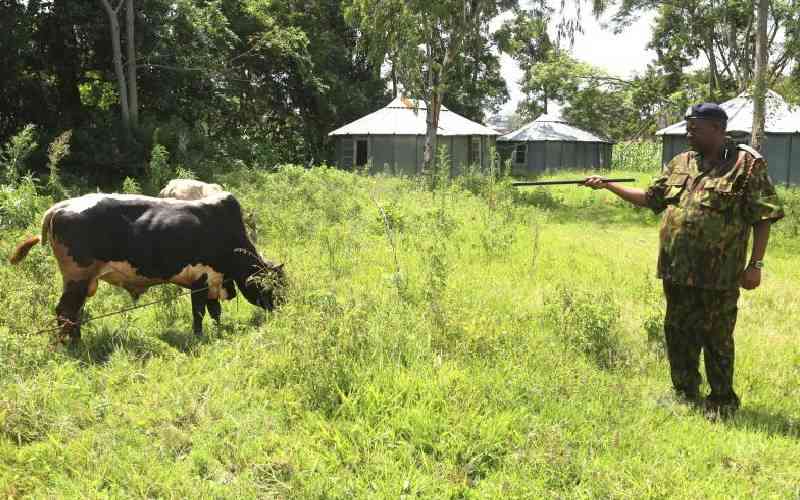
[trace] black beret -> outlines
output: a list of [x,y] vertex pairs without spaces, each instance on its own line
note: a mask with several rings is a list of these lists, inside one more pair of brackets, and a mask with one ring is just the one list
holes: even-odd
[[700,103],[692,106],[688,109],[686,114],[685,119],[701,119],[727,122],[728,117],[725,111],[718,104],[712,103]]

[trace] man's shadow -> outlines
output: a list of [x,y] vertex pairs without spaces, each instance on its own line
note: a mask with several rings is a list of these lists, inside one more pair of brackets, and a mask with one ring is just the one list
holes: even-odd
[[783,414],[779,412],[776,413],[765,407],[744,407],[739,410],[734,418],[730,419],[725,422],[727,426],[743,430],[761,432],[773,436],[783,436],[796,439],[800,439],[800,418]]

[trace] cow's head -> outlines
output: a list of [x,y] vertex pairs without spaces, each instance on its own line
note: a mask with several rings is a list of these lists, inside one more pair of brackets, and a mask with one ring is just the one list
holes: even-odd
[[249,302],[263,308],[271,311],[275,308],[283,304],[286,300],[288,281],[283,264],[274,264],[270,262],[262,262],[255,271],[246,278],[244,283],[240,283],[239,287]]

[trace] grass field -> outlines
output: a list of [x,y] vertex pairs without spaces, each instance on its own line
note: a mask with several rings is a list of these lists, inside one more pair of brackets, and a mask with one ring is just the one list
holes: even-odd
[[[225,303],[221,328],[206,320],[207,339],[192,336],[188,298],[87,324],[81,345],[61,351],[48,351],[48,337],[33,333],[52,319],[61,281],[49,251],[37,247],[19,267],[0,266],[0,496],[60,498],[800,498],[800,347],[795,330],[800,316],[797,193],[787,192],[790,216],[774,228],[762,289],[742,294],[737,335],[736,386],[744,405],[733,421],[714,423],[671,399],[660,328],[664,305],[655,271],[658,217],[623,205],[610,194],[572,187],[515,191],[507,184],[473,175],[431,191],[417,181],[355,175],[334,170],[287,167],[274,174],[243,170],[217,179],[233,191],[257,219],[259,248],[266,257],[284,262],[293,282],[290,301],[278,314],[266,315],[242,300]],[[131,304],[128,294],[104,284],[86,307],[89,317],[113,311]],[[38,232],[40,211],[27,228],[4,232],[0,252],[5,256],[24,235]],[[175,296],[173,287],[150,291],[141,301]],[[622,171],[645,184],[650,175]]]

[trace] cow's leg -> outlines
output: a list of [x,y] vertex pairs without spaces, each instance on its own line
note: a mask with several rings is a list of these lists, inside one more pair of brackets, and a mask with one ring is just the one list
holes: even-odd
[[215,300],[209,299],[206,304],[206,308],[208,312],[212,318],[216,323],[220,323],[221,317],[221,305],[219,300]]
[[205,314],[208,301],[208,295],[207,291],[202,289],[207,288],[207,275],[203,274],[199,279],[192,283],[191,287],[192,293],[193,331],[195,335],[202,336],[202,325]]
[[63,293],[56,308],[57,319],[62,339],[68,336],[74,341],[80,338],[80,323],[79,325],[80,314],[88,294],[89,290],[89,280],[65,281]]
[[228,279],[228,280],[223,281],[222,285],[227,295],[227,300],[230,300],[236,297],[236,288],[232,280]]
[[[213,300],[209,298],[206,308],[213,319],[219,324],[221,320],[221,314],[222,310],[220,300],[218,299]],[[229,300],[236,296],[236,289],[233,282],[229,280],[223,281],[222,286],[225,291],[225,297]]]

